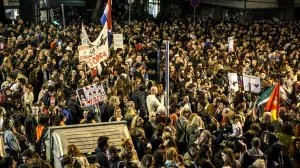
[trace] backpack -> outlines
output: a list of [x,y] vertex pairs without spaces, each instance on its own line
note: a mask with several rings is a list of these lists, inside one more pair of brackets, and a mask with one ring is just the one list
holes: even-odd
[[64,114],[66,117],[66,125],[70,125],[71,123],[71,115],[69,110],[64,109],[64,110],[61,111],[61,114]]

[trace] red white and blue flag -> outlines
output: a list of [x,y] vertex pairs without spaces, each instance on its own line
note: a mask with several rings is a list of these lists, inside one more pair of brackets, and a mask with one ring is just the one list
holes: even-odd
[[108,0],[108,1],[105,8],[104,12],[101,18],[100,19],[102,26],[104,26],[107,22],[108,30],[108,34],[109,44],[111,41],[112,25],[111,12],[112,8],[111,4],[111,0]]

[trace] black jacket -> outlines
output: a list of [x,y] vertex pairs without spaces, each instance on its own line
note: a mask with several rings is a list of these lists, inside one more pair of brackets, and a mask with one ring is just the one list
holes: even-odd
[[71,123],[74,124],[79,124],[81,120],[83,117],[83,110],[77,101],[70,99],[69,98],[67,105],[68,108],[71,113],[71,119],[72,119]]
[[98,147],[96,150],[97,154],[96,155],[96,160],[100,166],[100,168],[107,168],[109,167],[109,163],[106,156],[106,152],[102,150]]
[[113,159],[115,160],[109,161],[109,168],[124,168],[125,166],[125,161],[120,160],[120,159],[118,156],[117,158]]
[[28,142],[33,143],[31,144],[35,144],[36,140],[36,128],[38,124],[36,118],[33,116],[28,116],[25,120],[24,124],[25,128],[25,132],[27,137]]
[[241,166],[242,168],[246,168],[251,165],[258,159],[262,159],[266,161],[267,161],[267,158],[265,154],[260,150],[250,149],[251,150],[247,150],[243,155],[241,159]]

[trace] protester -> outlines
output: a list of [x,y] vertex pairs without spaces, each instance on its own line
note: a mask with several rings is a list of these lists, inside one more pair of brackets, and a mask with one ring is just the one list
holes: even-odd
[[[242,24],[235,18],[224,18],[220,23],[209,17],[205,18],[197,17],[194,23],[188,16],[176,15],[159,15],[155,19],[148,14],[132,12],[132,19],[130,24],[126,21],[124,8],[119,7],[112,13],[113,23],[112,34],[123,34],[123,49],[116,49],[110,44],[108,57],[91,69],[79,56],[78,46],[83,45],[82,36],[82,22],[87,33],[87,37],[92,42],[100,35],[103,25],[89,23],[85,12],[80,18],[78,13],[67,22],[65,31],[56,25],[39,23],[35,25],[23,22],[20,17],[14,24],[0,24],[0,44],[4,44],[0,51],[0,129],[3,123],[5,154],[17,160],[21,153],[29,149],[40,155],[39,159],[29,159],[32,164],[40,165],[42,160],[46,160],[44,148],[48,126],[63,126],[82,123],[112,122],[126,120],[129,133],[120,146],[110,147],[111,135],[98,135],[96,154],[96,161],[102,168],[125,166],[160,167],[246,167],[250,166],[263,167],[290,167],[299,165],[299,146],[300,68],[299,21],[286,21],[277,19],[263,20]],[[107,99],[98,103],[88,104],[87,98],[80,93],[80,89],[85,89],[92,84],[102,85]],[[263,93],[276,84],[280,83],[278,99],[279,107],[275,110],[264,110]],[[62,157],[63,167],[87,166],[79,159],[73,159],[87,154],[79,154],[70,149],[69,154]],[[260,85],[250,86],[261,89],[258,94],[246,90],[244,74],[259,77]],[[155,72],[157,64],[148,54],[156,50],[160,51],[161,81],[157,81]],[[169,94],[164,83],[164,69],[169,66]],[[169,65],[164,65],[167,39],[170,43]],[[228,52],[228,37],[234,37],[233,50]],[[236,73],[239,81],[233,81],[228,77],[228,73]],[[7,158],[4,165],[12,165],[11,159]],[[164,106],[169,98],[169,107]],[[232,90],[232,86],[237,86],[237,90]]]

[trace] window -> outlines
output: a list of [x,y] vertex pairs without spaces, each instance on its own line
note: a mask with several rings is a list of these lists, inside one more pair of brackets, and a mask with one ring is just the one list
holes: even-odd
[[160,11],[160,0],[149,0],[149,6],[148,4],[149,10],[149,14],[153,16],[154,17],[158,16],[157,15]]

